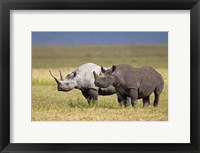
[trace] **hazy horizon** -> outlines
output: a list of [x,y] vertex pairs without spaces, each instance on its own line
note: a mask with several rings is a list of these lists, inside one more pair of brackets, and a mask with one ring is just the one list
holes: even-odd
[[168,43],[168,32],[32,32],[32,44],[35,45],[66,45],[70,46],[79,45],[167,45]]

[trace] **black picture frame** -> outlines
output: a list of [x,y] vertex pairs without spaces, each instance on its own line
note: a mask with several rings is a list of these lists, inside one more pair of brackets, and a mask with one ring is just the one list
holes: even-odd
[[[112,152],[138,152],[142,153],[149,152],[169,152],[200,153],[200,105],[199,101],[200,97],[199,91],[200,85],[200,44],[200,4],[199,0],[133,0],[95,0],[97,1],[89,0],[45,0],[0,0],[0,152],[9,152],[13,153],[18,152]],[[10,10],[41,10],[45,10],[76,9],[87,10],[107,10],[111,9],[120,10],[170,10],[190,10],[190,30],[191,37],[190,42],[191,46],[190,57],[191,64],[190,81],[190,93],[191,97],[190,101],[191,109],[190,127],[191,143],[184,144],[180,143],[156,144],[152,143],[144,144],[118,144],[107,144],[103,143],[99,144],[46,144],[10,143]]]

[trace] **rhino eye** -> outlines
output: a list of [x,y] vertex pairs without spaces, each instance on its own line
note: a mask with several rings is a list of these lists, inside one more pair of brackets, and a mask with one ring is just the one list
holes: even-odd
[[69,85],[69,83],[66,83],[66,85]]

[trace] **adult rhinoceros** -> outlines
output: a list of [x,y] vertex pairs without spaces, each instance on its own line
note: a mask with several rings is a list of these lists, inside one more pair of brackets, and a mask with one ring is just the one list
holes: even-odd
[[77,89],[81,90],[82,94],[87,100],[90,105],[91,100],[92,101],[97,101],[98,99],[98,95],[110,95],[115,93],[115,89],[113,86],[109,86],[106,88],[100,88],[96,86],[95,87],[94,80],[93,71],[99,73],[101,72],[101,68],[100,66],[93,63],[87,63],[80,66],[72,72],[70,73],[64,78],[61,72],[62,71],[58,71],[60,72],[60,80],[59,80],[49,71],[51,75],[55,80],[57,83],[57,90],[67,92],[73,89]]
[[111,85],[115,87],[116,93],[118,97],[118,101],[125,99],[125,105],[126,107],[128,103],[126,101],[127,97],[131,97],[131,103],[133,106],[137,103],[137,99],[143,98],[143,107],[149,105],[150,103],[150,94],[154,92],[155,97],[154,102],[154,106],[158,106],[159,98],[164,86],[164,81],[162,76],[153,68],[148,66],[139,68],[135,68],[129,65],[125,64],[121,64],[116,66],[114,64],[111,69],[109,69],[105,70],[102,66],[101,70],[104,75],[103,76],[99,76],[95,71],[93,72],[95,79],[95,85],[101,88],[105,88]]

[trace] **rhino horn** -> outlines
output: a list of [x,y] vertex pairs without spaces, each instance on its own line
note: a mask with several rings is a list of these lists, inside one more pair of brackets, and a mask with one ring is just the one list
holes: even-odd
[[58,84],[59,82],[59,80],[54,76],[53,75],[50,70],[49,71],[51,75],[55,80]]
[[101,71],[99,75],[100,76],[104,76],[104,75]]
[[64,78],[60,70],[59,71],[60,75],[60,79],[63,80],[64,80]]
[[99,76],[94,70],[93,73],[95,79],[99,77]]

